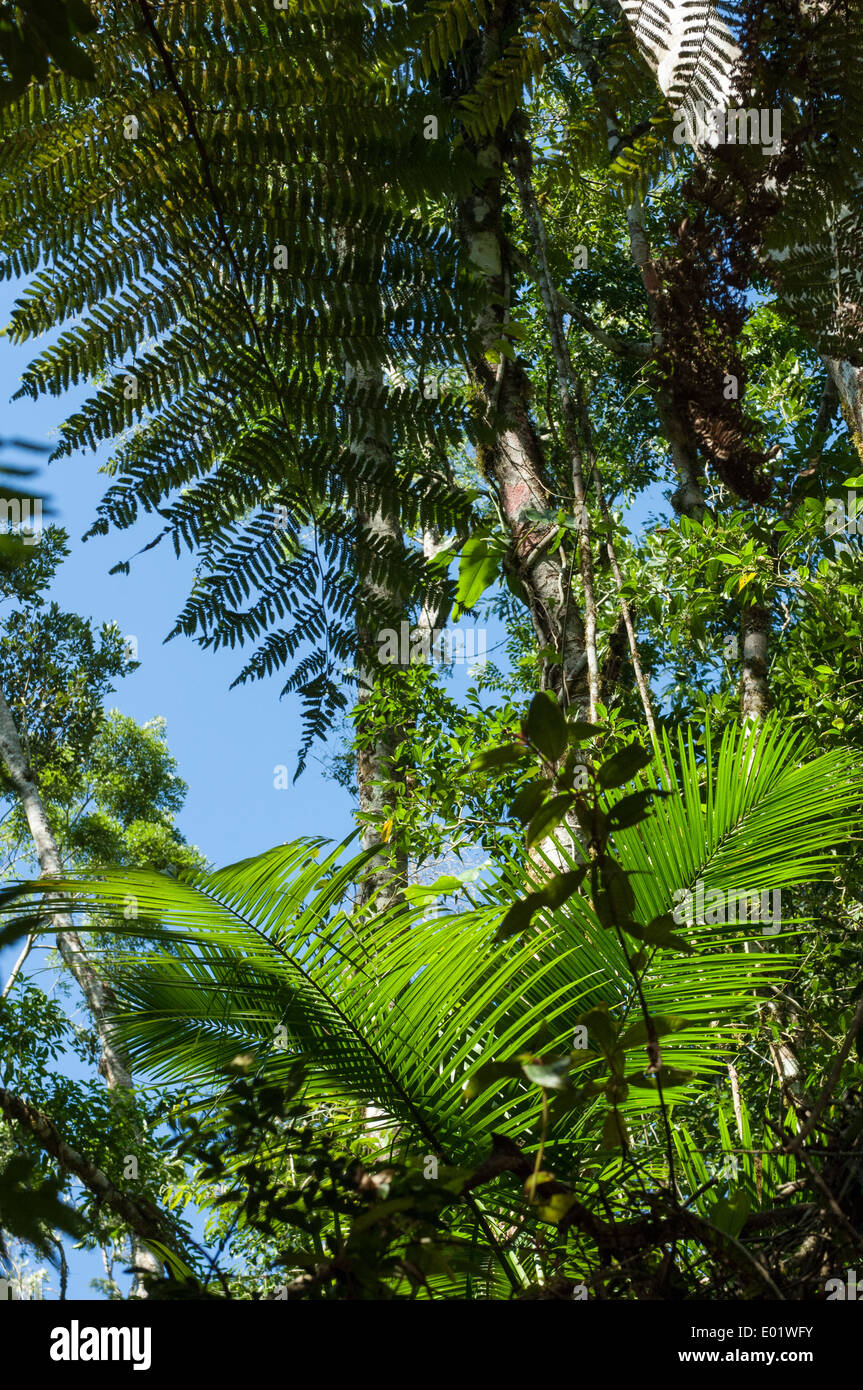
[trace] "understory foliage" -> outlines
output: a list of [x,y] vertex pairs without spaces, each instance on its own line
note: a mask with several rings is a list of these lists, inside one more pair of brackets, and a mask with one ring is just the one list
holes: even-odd
[[[814,1209],[803,1183],[781,1212],[788,1268],[764,1260],[760,1247],[785,1186],[796,1181],[795,1111],[779,1092],[758,1118],[775,1136],[754,1173],[741,1110],[735,1123],[722,1096],[725,1067],[766,1000],[791,987],[813,929],[809,917],[761,912],[764,897],[790,896],[831,874],[859,813],[860,772],[844,751],[813,755],[777,726],[751,727],[699,745],[691,733],[652,757],[634,742],[611,751],[601,729],[567,722],[547,695],[533,699],[521,737],[474,759],[474,770],[497,776],[514,764],[525,769],[513,809],[534,845],[571,802],[587,837],[587,852],[552,874],[547,863],[504,861],[494,878],[470,886],[465,907],[429,916],[429,902],[453,889],[451,880],[409,891],[410,902],[386,911],[352,912],[344,897],[370,858],[301,841],[214,873],[169,878],[143,870],[69,879],[55,884],[117,935],[150,935],[152,947],[109,957],[121,1033],[134,1069],[183,1092],[176,1100],[168,1156],[194,1165],[196,1196],[212,1214],[211,1234],[234,1258],[209,1268],[166,1219],[165,1255],[173,1280],[155,1296],[303,1297],[516,1296],[682,1295],[684,1271],[729,1297],[813,1294],[813,1273],[802,1257]],[[677,1117],[693,1110],[711,1134],[706,1150]],[[823,1236],[834,1260],[848,1238],[833,1228]],[[682,1245],[679,1268],[659,1258],[670,1239]],[[703,917],[691,904],[695,887],[715,909]],[[130,893],[139,917],[156,928],[127,920]],[[839,1168],[850,1176],[856,1161],[843,1150]],[[584,789],[573,789],[576,765],[588,774]],[[653,1189],[647,1215],[641,1183]]]

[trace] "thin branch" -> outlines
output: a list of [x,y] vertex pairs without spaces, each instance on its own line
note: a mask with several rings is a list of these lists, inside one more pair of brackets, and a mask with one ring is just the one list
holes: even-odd
[[[567,316],[615,355],[645,361],[652,357],[653,345],[649,342],[626,339],[610,333],[599,325],[588,315],[560,288],[553,285],[552,289],[559,313]],[[538,285],[542,282],[541,272],[518,247],[512,246],[510,252],[514,265]]]
[[63,1140],[52,1120],[13,1092],[0,1087],[0,1109],[8,1121],[20,1124],[42,1149],[54,1157],[60,1166],[75,1175],[97,1198],[100,1204],[108,1207],[125,1222],[128,1227],[144,1241],[156,1240],[167,1245],[173,1238],[166,1216],[147,1198],[131,1196],[117,1188],[100,1168]]

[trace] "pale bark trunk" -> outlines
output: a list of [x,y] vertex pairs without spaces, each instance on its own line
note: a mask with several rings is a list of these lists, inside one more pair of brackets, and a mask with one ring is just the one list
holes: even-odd
[[771,612],[766,605],[756,604],[741,611],[741,646],[742,650],[741,689],[741,711],[744,718],[760,720],[766,717],[771,705],[768,678],[769,639],[771,627]]
[[[440,583],[427,590],[416,627],[417,632],[423,635],[427,634],[429,645],[434,639],[433,634],[441,629],[446,616],[447,596],[445,583]],[[430,562],[443,550],[447,548],[447,542],[434,526],[423,531],[423,552],[426,562]]]
[[[378,663],[377,627],[384,616],[392,623],[404,608],[400,596],[384,575],[374,576],[375,557],[394,558],[403,547],[403,537],[397,516],[379,507],[367,513],[356,512],[357,533],[356,550],[359,591],[357,605],[358,700],[361,705],[371,698],[385,668]],[[396,900],[406,884],[407,858],[386,846],[381,819],[363,823],[361,834],[363,848],[381,848],[371,861],[359,889],[358,902],[362,907],[374,896],[377,907],[382,910]],[[389,806],[384,784],[394,780],[394,751],[399,741],[398,729],[381,729],[370,746],[357,747],[357,773],[359,808],[363,814],[382,817]],[[374,465],[388,465],[389,443],[379,438],[371,422],[362,422],[357,436],[349,442],[353,453]],[[381,383],[381,371],[346,363],[345,386],[361,393],[377,391]]]
[[[90,960],[68,913],[59,910],[52,913],[58,951],[79,985],[94,1021],[101,1051],[99,1069],[109,1089],[131,1089],[132,1077],[116,1045],[111,1017],[112,995]],[[0,753],[27,820],[40,868],[44,875],[57,876],[62,874],[60,855],[29,760],[22,746],[16,725],[4,695],[0,691]],[[152,1275],[161,1276],[161,1261],[133,1235],[133,1264]],[[137,1275],[133,1291],[136,1296],[146,1296],[142,1278]]]
[[21,1125],[60,1166],[75,1175],[97,1198],[99,1202],[116,1213],[133,1232],[139,1254],[147,1248],[141,1243],[147,1239],[166,1241],[170,1238],[162,1213],[148,1199],[129,1195],[114,1186],[106,1174],[77,1150],[63,1140],[50,1118],[17,1095],[0,1087],[0,1112],[10,1121]]
[[863,462],[863,370],[846,361],[826,357],[825,361],[838,393],[842,412],[854,446],[858,454]]
[[[528,520],[525,511],[549,511],[552,497],[545,457],[530,414],[530,384],[523,366],[502,354],[494,365],[492,346],[505,336],[502,328],[510,316],[513,260],[504,227],[503,163],[509,133],[497,132],[479,140],[465,134],[485,178],[458,207],[458,230],[471,265],[485,283],[487,295],[476,325],[482,349],[471,367],[483,399],[487,423],[495,430],[495,443],[480,455],[480,467],[495,487],[501,514],[512,536],[511,567],[524,592],[538,645],[556,651],[558,663],[543,662],[542,687],[554,691],[562,707],[582,719],[591,716],[598,686],[595,643],[595,604],[592,613],[592,569],[588,537],[580,536],[581,577],[586,599],[587,623],[573,591],[572,567],[559,549],[553,556],[547,550],[557,528]],[[505,17],[511,7],[500,3],[484,25],[481,48],[467,79],[474,84],[501,55]],[[574,817],[556,832],[567,853],[580,860],[585,834]],[[565,866],[557,843],[547,840],[529,855],[539,879],[550,872],[538,851],[545,852],[557,869]],[[573,460],[573,485],[583,493],[583,475],[577,445]],[[549,294],[547,273],[540,268],[545,297]]]

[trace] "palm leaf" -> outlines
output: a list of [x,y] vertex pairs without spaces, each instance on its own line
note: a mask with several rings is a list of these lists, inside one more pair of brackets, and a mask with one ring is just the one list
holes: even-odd
[[[496,1130],[517,1138],[539,1123],[540,1090],[516,1077],[464,1104],[464,1083],[491,1061],[511,1061],[527,1050],[552,1055],[568,1051],[578,1016],[603,999],[621,1022],[638,1019],[633,984],[618,938],[602,928],[585,898],[576,895],[560,910],[543,912],[519,942],[500,942],[495,935],[504,910],[523,893],[523,873],[512,862],[462,910],[426,919],[419,908],[398,908],[375,915],[352,913],[345,904],[347,889],[363,872],[367,854],[342,863],[343,845],[323,855],[321,841],[297,841],[214,873],[178,880],[153,873],[111,872],[52,885],[74,895],[76,906],[105,914],[113,933],[152,936],[156,950],[123,956],[115,987],[120,1009],[118,1024],[137,1074],[211,1089],[230,1058],[248,1049],[275,1074],[302,1054],[316,1100],[373,1104],[389,1132],[455,1163],[477,1157]],[[642,920],[671,909],[676,891],[691,888],[698,878],[720,890],[788,888],[835,872],[835,846],[852,834],[860,797],[860,774],[842,750],[810,758],[794,738],[774,725],[727,731],[715,757],[709,736],[700,759],[692,735],[680,737],[676,772],[670,742],[652,772],[675,791],[647,821],[614,837],[622,865],[632,872]],[[683,1015],[687,1026],[662,1048],[665,1065],[692,1073],[691,1082],[665,1093],[670,1102],[694,1096],[755,1021],[759,990],[784,978],[795,958],[788,950],[747,950],[746,925],[680,926],[695,952],[687,957],[654,950],[643,986],[650,1013]],[[595,1108],[565,1108],[555,1138],[565,1148],[595,1132]],[[621,1107],[635,1112],[655,1109],[659,1097],[646,1079]],[[574,1064],[574,1080],[582,1080],[598,1062],[590,1050]],[[123,918],[130,896],[136,900],[137,921]],[[644,1068],[642,1047],[633,1045],[633,1069]],[[20,897],[6,899],[4,912],[20,912]]]

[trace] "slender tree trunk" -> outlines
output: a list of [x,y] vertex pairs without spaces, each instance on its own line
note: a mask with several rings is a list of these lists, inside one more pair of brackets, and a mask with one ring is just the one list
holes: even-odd
[[584,462],[579,434],[579,414],[576,383],[550,267],[547,234],[532,182],[532,153],[528,140],[521,138],[516,144],[512,167],[522,207],[533,241],[540,277],[539,284],[556,371],[558,393],[565,440],[570,459],[574,503],[578,526],[579,565],[584,599],[585,654],[587,659],[588,694],[588,719],[594,722],[599,694],[599,670],[597,654],[597,611],[594,570]]
[[[106,1174],[77,1150],[65,1142],[50,1117],[33,1107],[22,1097],[0,1087],[0,1112],[10,1121],[21,1125],[42,1148],[59,1162],[62,1168],[72,1173],[95,1194],[100,1203],[110,1208],[135,1232],[135,1239],[140,1242],[147,1237],[165,1242],[171,1236],[163,1213],[148,1199],[129,1195],[114,1185]],[[139,1250],[147,1250],[143,1244],[139,1244]]]
[[[767,672],[768,649],[771,620],[770,609],[759,603],[741,612],[742,665],[741,678],[741,711],[744,719],[761,722],[770,710],[770,699]],[[802,1069],[793,1046],[779,1034],[788,1031],[789,1023],[782,1005],[777,999],[767,998],[758,1008],[759,1015],[767,1030],[767,1043],[782,1095],[787,1104],[799,1101],[803,1095]],[[756,939],[745,942],[745,949],[752,954],[764,948]]]
[[[741,611],[741,712],[744,719],[759,722],[767,716],[771,705],[768,678],[768,658],[771,615],[769,607],[759,603]],[[792,1044],[780,1035],[780,1031],[787,1031],[789,1023],[782,1005],[775,999],[769,998],[759,1006],[759,1014],[768,1031],[767,1044],[783,1097],[789,1104],[799,1100],[804,1092],[801,1066]],[[751,953],[763,949],[760,943],[753,940],[745,942],[745,949]]]
[[[67,912],[57,911],[52,914],[59,953],[78,983],[94,1021],[101,1051],[99,1069],[109,1090],[132,1089],[132,1077],[116,1043],[111,1016],[112,994],[93,965]],[[16,725],[4,695],[0,691],[0,752],[11,781],[25,813],[42,874],[54,876],[62,875],[62,866],[58,849],[29,760],[22,746]],[[142,1243],[137,1235],[133,1235],[133,1265],[154,1276],[161,1276],[162,1262]],[[133,1296],[144,1297],[146,1292],[141,1275],[136,1275]]]
[[846,361],[826,357],[825,361],[838,393],[843,415],[855,448],[863,461],[863,370]]
[[[458,205],[458,231],[470,264],[481,277],[487,292],[476,324],[482,349],[471,367],[481,393],[487,420],[496,432],[494,445],[480,450],[479,466],[495,487],[501,513],[512,535],[511,569],[523,588],[539,646],[557,651],[559,664],[546,664],[542,683],[555,691],[564,707],[571,705],[585,716],[589,707],[585,629],[582,615],[571,591],[569,567],[558,554],[549,555],[548,548],[556,529],[526,518],[527,510],[548,511],[552,494],[543,451],[530,415],[530,384],[523,366],[493,348],[505,335],[505,326],[511,310],[512,271],[503,221],[502,173],[507,135],[500,130],[479,140],[465,133],[481,172],[473,194]],[[467,56],[468,80],[472,86],[500,55],[513,6],[502,2],[490,13],[472,60]]]
[[546,228],[531,179],[532,152],[524,143],[512,164],[524,212],[533,237],[538,264],[540,289],[556,366],[559,399],[572,463],[574,497],[579,511],[579,543],[581,568],[585,597],[585,626],[591,720],[599,690],[599,675],[596,651],[596,602],[594,588],[594,572],[584,476],[584,464],[579,434],[581,430],[589,457],[590,472],[606,533],[605,542],[616,586],[636,681],[652,740],[657,743],[657,732],[646,680],[641,666],[631,612],[624,594],[623,580],[611,536],[611,522],[592,445],[590,428],[582,403],[564,330],[559,297],[556,292],[551,273]]
[[[370,744],[360,739],[357,750],[357,775],[360,812],[378,818],[363,824],[361,835],[363,848],[381,847],[367,868],[359,893],[359,902],[362,906],[375,894],[377,907],[383,909],[395,901],[406,884],[407,857],[393,848],[387,848],[388,835],[384,829],[388,813],[393,812],[392,793],[385,786],[394,782],[396,774],[396,752],[402,731],[395,727],[381,727]],[[358,700],[361,705],[371,699],[388,669],[375,664],[377,650],[375,625],[360,618],[358,622],[359,674]],[[401,543],[401,531],[395,518],[377,512],[372,516],[357,514],[358,555],[368,554],[370,548],[384,540],[396,545]],[[362,584],[362,606],[368,610],[381,598],[391,599],[392,595],[387,587],[367,579]]]
[[[378,505],[368,511],[356,511],[356,551],[359,588],[357,606],[358,704],[368,703],[392,669],[380,663],[378,633],[381,628],[399,620],[405,607],[389,572],[403,550],[403,535],[395,512]],[[359,891],[359,905],[365,905],[373,895],[381,910],[396,899],[406,883],[407,857],[387,846],[386,813],[392,811],[391,796],[385,785],[395,781],[395,758],[401,730],[381,726],[369,742],[360,731],[357,747],[357,779],[360,812],[378,818],[363,823],[361,837],[363,848],[381,847],[371,862]],[[362,419],[357,435],[349,442],[353,453],[371,466],[372,476],[388,470],[390,448],[370,419]],[[373,395],[381,388],[381,371],[348,363],[344,369],[347,391]]]
[[[446,583],[440,583],[431,587],[426,593],[417,624],[416,631],[428,640],[430,645],[434,639],[433,634],[440,629],[445,620],[448,601]],[[436,527],[430,527],[423,531],[423,553],[427,563],[431,562],[447,546],[447,542]]]
[[740,622],[741,630],[741,711],[744,719],[762,720],[769,711],[771,705],[768,681],[768,654],[771,625],[771,613],[769,607],[759,603],[742,610]]

